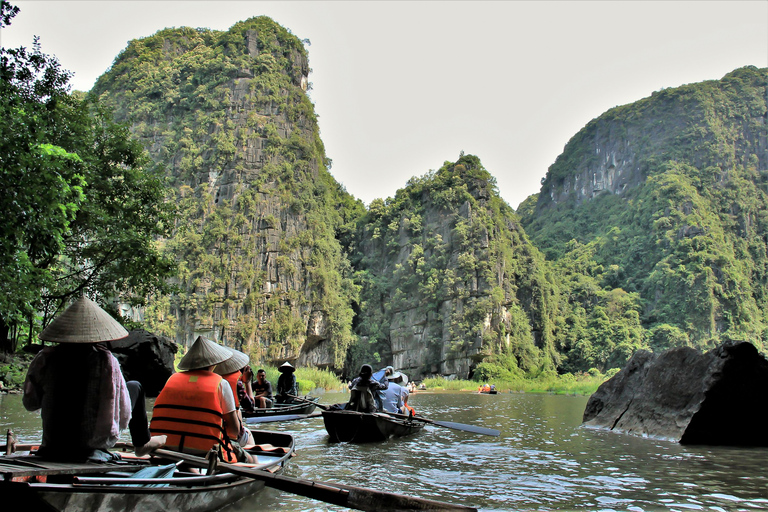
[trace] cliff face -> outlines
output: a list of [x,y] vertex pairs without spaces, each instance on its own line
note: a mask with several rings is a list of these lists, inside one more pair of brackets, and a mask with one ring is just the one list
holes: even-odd
[[[748,340],[762,349],[768,320],[767,264],[768,206],[768,70],[746,67],[731,72],[722,79],[663,90],[635,103],[615,108],[594,120],[571,139],[560,157],[550,168],[534,206],[527,200],[520,209],[521,221],[534,244],[561,267],[577,261],[577,252],[589,247],[592,272],[605,291],[618,290],[639,294],[637,303],[646,339],[661,349],[690,344],[702,349],[712,348],[723,336]],[[575,352],[579,341],[570,345]]]
[[492,178],[475,157],[463,156],[455,163],[447,163],[438,171],[413,180],[392,199],[374,201],[359,225],[357,251],[353,259],[361,287],[361,306],[356,329],[363,341],[347,362],[353,367],[377,354],[414,378],[432,375],[467,378],[475,372],[482,361],[511,362],[511,367],[526,370],[539,365],[552,366],[556,358],[552,346],[552,324],[547,313],[554,308],[554,290],[548,280],[540,254],[527,240],[513,212],[499,197]]
[[202,333],[251,352],[259,360],[329,366],[340,364],[353,337],[350,330],[354,289],[335,232],[345,223],[343,203],[353,210],[361,209],[327,172],[327,163],[312,104],[306,94],[309,64],[302,42],[268,18],[258,17],[237,24],[226,32],[185,28],[164,30],[146,39],[131,41],[93,90],[147,146],[155,162],[166,168],[181,214],[173,237],[163,242],[180,263],[179,294],[154,300],[146,312],[150,328],[186,345]]
[[592,121],[568,142],[563,152],[549,170],[539,195],[538,208],[543,209],[575,198],[576,205],[589,200],[604,192],[623,195],[643,184],[648,175],[658,172],[659,164],[671,160],[683,162],[698,168],[713,166],[727,168],[737,165],[754,165],[760,169],[768,169],[768,143],[766,139],[766,72],[753,68],[744,68],[730,73],[720,81],[711,81],[655,92],[649,97],[629,105],[614,108]]

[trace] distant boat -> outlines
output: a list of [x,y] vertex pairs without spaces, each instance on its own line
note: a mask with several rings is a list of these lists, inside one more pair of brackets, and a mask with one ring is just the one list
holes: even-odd
[[495,389],[490,389],[492,390],[485,390],[479,391],[479,394],[496,394],[499,392]]
[[332,442],[347,442],[360,443],[382,441],[392,437],[401,437],[415,434],[423,429],[427,423],[418,419],[408,419],[396,418],[384,413],[370,413],[342,410],[323,410],[322,414],[325,426]]
[[255,418],[271,416],[286,415],[309,415],[315,410],[319,397],[306,397],[300,402],[289,404],[275,404],[270,408],[259,408],[252,411],[243,411],[243,417],[248,418]]

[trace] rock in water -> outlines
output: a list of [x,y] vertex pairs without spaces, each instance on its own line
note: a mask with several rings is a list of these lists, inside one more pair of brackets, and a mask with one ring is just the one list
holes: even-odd
[[119,361],[126,380],[136,380],[141,383],[148,397],[156,397],[174,371],[174,359],[179,345],[168,339],[140,329],[130,331],[127,338],[111,342],[111,351]]
[[751,343],[729,341],[704,354],[695,349],[686,347],[671,349],[659,354],[643,351],[637,352],[620,372],[600,386],[588,401],[583,418],[583,425],[637,435],[667,439],[686,444],[768,446],[768,436],[765,432],[768,416],[768,362]]

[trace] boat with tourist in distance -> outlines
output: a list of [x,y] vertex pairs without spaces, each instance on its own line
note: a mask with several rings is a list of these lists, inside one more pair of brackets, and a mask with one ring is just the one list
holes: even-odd
[[308,397],[301,397],[301,401],[289,404],[285,403],[281,404],[275,404],[269,408],[260,408],[250,411],[243,411],[242,413],[244,418],[260,418],[272,416],[293,415],[310,415],[316,408],[319,397]]
[[[188,512],[204,512],[213,511],[258,492],[265,487],[265,481],[222,470],[203,470],[197,473],[185,468],[182,462],[155,456],[136,457],[130,444],[121,444],[115,451],[121,455],[120,460],[109,462],[85,462],[79,463],[46,461],[34,454],[36,447],[17,445],[21,451],[0,455],[0,493],[6,502],[31,511],[77,511],[166,512],[176,510]],[[255,464],[236,464],[250,470],[259,470],[269,475],[280,473],[289,459],[294,455],[294,437],[286,433],[252,430],[257,447],[249,450],[258,460]],[[11,452],[13,448],[6,445],[6,452]],[[186,454],[179,454],[183,460]]]
[[330,437],[331,442],[347,442],[360,443],[382,441],[392,437],[401,437],[414,434],[422,430],[427,422],[416,418],[397,417],[384,413],[370,413],[339,409],[340,410],[323,410],[322,415],[325,427]]

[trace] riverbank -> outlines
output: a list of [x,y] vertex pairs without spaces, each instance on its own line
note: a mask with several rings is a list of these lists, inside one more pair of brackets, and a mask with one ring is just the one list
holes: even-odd
[[[594,372],[575,374],[547,374],[532,378],[523,378],[512,381],[491,381],[499,392],[514,392],[583,395],[588,396],[595,392],[602,383],[617,372],[612,370],[606,374]],[[28,366],[34,355],[23,353],[0,355],[0,392],[11,393],[21,391]],[[346,385],[331,371],[312,368],[297,368],[296,375],[301,394],[305,394],[315,389],[319,388],[329,391],[346,389]],[[423,383],[429,391],[476,391],[482,383],[466,380],[451,380],[437,377],[425,379]],[[280,372],[275,368],[264,367],[268,379],[275,387]]]
[[[511,381],[489,381],[488,384],[493,384],[498,392],[510,393],[514,392],[559,394],[568,395],[581,395],[588,396],[594,393],[600,385],[617,372],[617,370],[604,374],[595,372],[578,374],[547,374],[532,378],[522,378]],[[477,392],[479,387],[483,384],[475,381],[461,380],[450,380],[442,378],[431,378],[422,381],[428,390],[461,391],[470,391]]]

